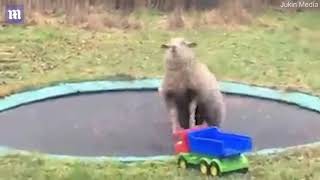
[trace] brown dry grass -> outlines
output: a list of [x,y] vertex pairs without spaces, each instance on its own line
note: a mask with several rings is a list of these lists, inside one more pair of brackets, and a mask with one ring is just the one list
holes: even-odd
[[[126,11],[112,9],[112,6],[105,2],[97,2],[93,4],[86,1],[78,1],[74,0],[66,1],[49,1],[27,0],[25,6],[27,15],[27,23],[33,25],[37,24],[44,25],[60,25],[62,24],[73,25],[90,30],[99,31],[112,28],[119,29],[140,29],[144,27],[144,21],[136,18]],[[201,15],[197,16],[188,16],[189,12],[183,12],[183,8],[177,6],[172,13],[166,14],[165,20],[160,21],[160,27],[171,30],[174,30],[184,28],[193,28],[203,26],[220,25],[233,26],[251,23],[252,18],[251,14],[243,7],[244,5],[242,0],[225,0],[220,2],[220,6],[210,11],[199,11],[195,12]],[[253,0],[248,0],[252,4],[257,4],[256,2],[263,0],[257,0],[253,3]],[[0,4],[3,4],[3,0],[0,0]]]
[[231,1],[224,1],[219,8],[213,9],[209,11],[200,12],[198,11],[192,12],[191,15],[187,13],[176,10],[165,18],[165,20],[162,20],[159,24],[168,29],[173,30],[183,28],[197,28],[203,26],[219,26],[232,27],[236,27],[240,25],[246,25],[250,24],[253,20],[253,16],[249,10],[243,7],[243,4],[238,0]]
[[90,14],[86,17],[85,21],[81,23],[81,27],[85,28],[85,29],[98,31],[101,30],[113,28],[116,29],[135,29],[133,30],[141,29],[143,26],[143,22],[131,16],[127,16],[104,13],[100,14],[96,13],[92,14]]
[[231,4],[229,10],[230,11],[226,11],[229,19],[229,21],[241,24],[248,24],[252,22],[252,17],[250,13],[240,5],[239,0],[237,0],[235,4]]
[[206,23],[210,25],[210,24],[225,25],[227,24],[232,25],[239,25],[248,24],[252,22],[252,17],[250,13],[249,13],[247,9],[245,9],[239,0],[238,0],[231,1],[224,1],[219,8],[212,10],[207,13],[206,12],[205,19]]
[[168,29],[174,30],[177,29],[183,28],[185,26],[185,22],[182,11],[181,9],[177,9],[172,13],[170,14],[167,20],[168,25]]
[[56,16],[56,14],[46,13],[47,14],[37,12],[33,12],[28,15],[27,20],[27,25],[53,25],[51,26],[68,25],[77,26],[88,30],[101,31],[112,28],[119,29],[139,29],[143,28],[143,21],[129,15],[122,15],[118,13],[105,12],[101,12],[97,11],[91,11],[88,13],[84,13],[80,15],[68,15]]
[[46,15],[42,13],[37,12],[33,12],[29,14],[26,19],[26,25],[52,25],[54,26],[64,24],[66,23],[64,19],[63,18],[59,18],[53,17],[49,15]]
[[[66,25],[71,25],[80,27],[89,30],[98,31],[102,31],[108,29],[120,29],[124,30],[128,29],[139,30],[143,28],[145,22],[141,19],[139,19],[131,15],[125,15],[117,13],[103,12],[105,13],[93,12],[86,14],[88,15],[74,16],[55,16],[51,14],[42,14],[38,12],[34,12],[28,16],[27,21],[27,25],[51,25],[55,26]],[[252,19],[251,15],[244,9],[237,10],[223,11],[218,9],[205,12],[198,12],[198,16],[191,16],[187,13],[179,12],[174,12],[168,15],[161,19],[158,19],[158,23],[161,28],[171,30],[177,30],[183,28],[195,28],[203,26],[215,26],[213,25],[222,26],[220,25],[230,26],[228,25],[234,26],[246,24],[250,23]]]

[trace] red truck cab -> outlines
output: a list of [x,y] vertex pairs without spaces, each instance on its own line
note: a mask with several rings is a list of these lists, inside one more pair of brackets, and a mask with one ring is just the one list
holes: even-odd
[[188,139],[187,135],[188,135],[186,130],[182,130],[180,131],[179,131],[174,134],[178,139],[174,146],[175,150],[176,155],[177,154],[181,153],[185,153],[189,152]]
[[174,136],[178,139],[174,146],[175,152],[177,154],[182,153],[186,153],[190,152],[189,144],[188,139],[188,132],[198,128],[199,127],[194,127],[194,128],[183,130],[178,131],[174,133]]

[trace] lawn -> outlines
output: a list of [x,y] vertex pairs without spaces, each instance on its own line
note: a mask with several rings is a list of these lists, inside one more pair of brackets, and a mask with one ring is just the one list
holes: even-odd
[[319,11],[294,15],[284,15],[280,13],[270,13],[256,20],[253,25],[235,30],[228,30],[221,28],[213,28],[201,27],[197,29],[187,29],[176,31],[169,31],[158,28],[156,23],[149,23],[145,29],[128,31],[110,30],[99,32],[88,31],[70,27],[38,26],[19,27],[13,26],[0,29],[0,96],[4,96],[23,89],[42,86],[59,82],[99,79],[106,79],[112,76],[121,76],[134,78],[153,77],[161,77],[163,73],[163,50],[159,46],[173,36],[183,36],[200,44],[195,49],[200,61],[205,62],[220,80],[242,82],[252,84],[312,92],[319,94],[320,90],[320,78],[317,78],[320,65],[320,27],[316,17],[320,17]]
[[[83,162],[72,160],[57,160],[49,159],[41,154],[25,155],[14,154],[3,157],[0,162],[0,179],[7,180],[24,180],[28,179],[39,180],[87,180],[116,179],[129,180],[133,179],[162,180],[166,179],[170,180],[174,179],[181,180],[215,179],[201,175],[197,169],[182,170],[178,168],[175,161],[155,162],[150,161],[127,164],[118,162],[108,162],[108,161],[96,163]],[[305,148],[293,150],[278,154],[267,156],[251,156],[249,158],[251,165],[249,173],[245,174],[235,173],[226,175],[221,177],[222,180],[246,180],[250,179],[269,180],[299,180],[303,179],[308,180],[317,180],[320,176],[320,145],[313,148]]]
[[[320,80],[319,76],[320,62],[320,12],[306,12],[295,14],[290,14],[275,12],[271,12],[260,17],[250,26],[243,26],[233,29],[201,27],[194,29],[185,29],[177,31],[170,31],[159,28],[156,19],[161,18],[156,14],[150,17],[140,16],[147,22],[143,29],[137,30],[108,30],[95,32],[72,27],[58,26],[29,26],[25,27],[13,26],[0,28],[0,96],[4,96],[27,89],[40,87],[61,82],[65,82],[102,79],[139,78],[151,77],[161,78],[163,73],[163,51],[160,47],[161,43],[165,42],[172,36],[184,36],[199,43],[195,49],[200,61],[206,63],[219,80],[240,82],[284,89],[297,90],[320,94]],[[8,156],[0,158],[0,179],[8,180],[43,179],[135,179],[201,179],[197,171],[184,172],[177,169],[174,162],[150,162],[127,165],[116,163],[103,163],[99,164],[47,159],[40,155],[36,154],[31,156],[17,155]],[[320,152],[318,147],[294,151],[269,157],[259,156],[249,157],[252,163],[250,173],[246,175],[237,174],[227,176],[223,179],[298,179],[320,179]]]

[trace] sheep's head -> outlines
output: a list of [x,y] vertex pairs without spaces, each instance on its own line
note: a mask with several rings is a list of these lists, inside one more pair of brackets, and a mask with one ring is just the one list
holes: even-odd
[[177,37],[179,38],[172,38],[169,43],[165,44],[163,44],[162,43],[161,48],[168,49],[173,53],[174,53],[178,50],[176,49],[183,48],[191,48],[196,46],[197,44],[195,42],[191,42],[186,40],[183,38]]
[[169,42],[169,43],[163,44],[162,43],[161,48],[167,49],[166,50],[165,60],[170,62],[171,65],[173,63],[178,64],[189,63],[189,62],[194,60],[195,59],[194,55],[195,57],[193,50],[191,49],[197,45],[195,42],[192,42],[186,40],[186,39],[179,37],[177,38],[172,38]]

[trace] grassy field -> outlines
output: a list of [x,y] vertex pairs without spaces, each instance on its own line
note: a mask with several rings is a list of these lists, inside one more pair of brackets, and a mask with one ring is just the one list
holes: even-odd
[[[253,21],[253,25],[234,28],[210,27],[201,27],[194,29],[187,29],[176,31],[168,31],[159,27],[162,25],[156,22],[162,18],[158,15],[135,14],[146,22],[141,30],[123,30],[111,29],[96,32],[78,29],[74,27],[54,26],[0,27],[0,96],[5,96],[18,91],[40,87],[61,82],[117,78],[130,78],[161,77],[163,72],[162,61],[163,51],[160,47],[161,43],[165,42],[172,36],[184,36],[200,44],[195,49],[200,61],[205,62],[217,76],[219,80],[234,81],[286,89],[295,89],[320,94],[320,80],[319,76],[320,62],[320,26],[319,22],[320,12],[308,12],[293,14],[271,12]],[[134,164],[129,166],[117,163],[106,163],[98,164],[51,160],[39,155],[26,156],[20,155],[13,155],[0,158],[0,179],[6,180],[47,179],[74,179],[78,180],[101,179],[201,179],[197,171],[183,172],[177,169],[174,162],[164,163],[157,163],[153,162]],[[248,175],[237,174],[228,176],[222,179],[264,179],[268,180],[285,179],[320,179],[320,152],[318,148],[298,150],[270,157],[251,156],[252,168]]]
[[133,31],[108,30],[101,32],[87,31],[70,27],[39,26],[17,27],[8,27],[0,29],[0,97],[26,88],[37,87],[64,81],[75,81],[93,79],[105,79],[109,76],[115,76],[120,75],[134,78],[153,77],[161,77],[163,72],[163,64],[162,57],[164,52],[159,46],[173,36],[184,36],[200,45],[195,49],[200,61],[205,62],[220,80],[235,81],[267,86],[274,86],[280,88],[299,89],[305,91],[311,91],[318,94],[320,90],[320,78],[317,78],[320,65],[320,26],[315,17],[320,17],[320,12],[311,12],[293,15],[285,15],[278,13],[271,13],[260,18],[249,27],[244,26],[235,30],[227,30],[223,28],[213,28],[203,27],[196,29],[187,29],[176,31],[167,31],[158,27],[155,18],[160,18],[155,15],[146,20],[146,27],[140,30]]
[[[126,164],[118,162],[109,162],[91,163],[72,160],[57,160],[49,159],[39,154],[29,155],[17,155],[13,154],[2,158],[0,162],[0,180],[24,180],[28,179],[39,180],[89,180],[112,179],[130,180],[133,179],[158,180],[183,180],[214,179],[214,178],[201,175],[197,169],[182,170],[178,168],[175,161],[163,162],[140,162],[132,164]],[[312,148],[307,148],[292,150],[280,154],[268,156],[250,156],[251,165],[250,170],[247,174],[234,173],[224,175],[219,179],[226,180],[246,180],[250,179],[267,180],[317,180],[320,176],[320,146]]]

